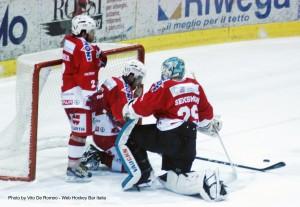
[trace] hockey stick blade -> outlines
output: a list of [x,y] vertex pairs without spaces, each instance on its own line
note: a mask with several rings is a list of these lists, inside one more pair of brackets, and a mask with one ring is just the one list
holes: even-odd
[[[259,172],[264,172],[280,168],[286,166],[285,162],[279,162],[272,165],[268,166],[264,168],[259,168],[248,166],[237,164],[232,164],[236,167],[242,168],[250,170],[261,171]],[[223,161],[216,160],[207,158],[199,157],[198,156],[194,158],[196,159],[211,162],[221,164],[230,166],[231,164],[231,163]]]
[[286,166],[286,163],[284,162],[279,162],[277,163],[276,163],[268,167],[262,169],[263,172],[276,169]]

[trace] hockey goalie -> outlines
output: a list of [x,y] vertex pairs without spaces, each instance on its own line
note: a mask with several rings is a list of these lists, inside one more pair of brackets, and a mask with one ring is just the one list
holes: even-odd
[[[130,120],[123,128],[119,135],[116,143],[119,155],[120,155],[129,174],[122,184],[123,189],[125,190],[150,184],[153,180],[153,171],[147,155],[147,151],[158,153],[162,155],[162,169],[167,173],[159,176],[159,180],[165,188],[176,193],[186,195],[199,195],[204,199],[210,201],[219,201],[224,200],[227,194],[226,186],[219,178],[218,170],[203,170],[203,172],[195,172],[190,170],[196,155],[196,135],[197,130],[213,136],[220,130],[222,125],[220,120],[214,119],[212,107],[208,101],[202,87],[195,79],[185,78],[185,65],[183,60],[174,56],[164,61],[162,65],[161,80],[153,84],[148,92],[142,96],[126,104],[123,109],[123,116]],[[141,125],[136,125],[136,120],[141,117],[149,116],[152,115],[157,119],[157,124]]]

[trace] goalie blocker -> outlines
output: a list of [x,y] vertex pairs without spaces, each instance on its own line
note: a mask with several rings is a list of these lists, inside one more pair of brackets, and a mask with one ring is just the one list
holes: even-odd
[[[166,173],[158,178],[161,184],[167,189],[171,191],[179,194],[188,195],[198,195],[205,200],[210,201],[219,201],[224,200],[227,194],[226,187],[223,182],[219,180],[219,175],[218,171],[204,170],[203,172],[199,172],[177,173],[171,170]],[[129,120],[123,127],[117,138],[116,142],[116,146],[117,152],[121,159],[124,166],[128,173],[128,176],[123,180],[122,185],[123,190],[127,190],[135,187],[139,187],[145,183],[151,184],[153,180],[150,176],[153,176],[152,169],[149,163],[150,169],[146,167],[145,163],[149,162],[147,157],[143,157],[143,161],[141,163],[141,157],[139,154],[136,158],[131,151],[128,141],[131,132],[135,126],[138,120]]]

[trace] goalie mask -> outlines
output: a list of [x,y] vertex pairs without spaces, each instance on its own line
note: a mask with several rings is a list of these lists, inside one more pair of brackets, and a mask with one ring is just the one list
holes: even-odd
[[76,35],[76,36],[81,34],[82,31],[85,31],[87,34],[94,35],[94,34],[96,27],[96,23],[94,19],[93,19],[89,16],[85,14],[75,16],[72,20],[72,34]]
[[161,77],[163,80],[170,79],[179,79],[179,80],[183,79],[183,78],[185,74],[185,65],[183,60],[177,57],[172,57],[170,58],[169,58],[163,62],[161,70]]
[[133,74],[133,78],[134,78],[135,85],[137,85],[141,84],[144,77],[146,73],[145,71],[144,64],[141,62],[137,60],[131,60],[127,62],[126,62],[124,67],[122,75],[126,77],[127,77],[131,74]]

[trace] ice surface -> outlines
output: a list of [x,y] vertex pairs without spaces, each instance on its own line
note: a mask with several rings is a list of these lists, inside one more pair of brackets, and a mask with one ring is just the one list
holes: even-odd
[[[160,77],[160,65],[164,59],[173,56],[179,56],[185,60],[187,68],[195,73],[197,78],[204,88],[216,114],[220,114],[224,123],[221,135],[233,162],[258,167],[262,167],[280,161],[286,161],[287,167],[264,173],[238,169],[238,180],[230,186],[230,194],[227,201],[220,203],[209,203],[194,197],[178,195],[165,190],[157,185],[157,189],[146,189],[139,192],[122,192],[120,185],[126,175],[103,170],[100,174],[94,176],[94,180],[90,183],[84,184],[72,184],[64,182],[67,151],[64,147],[38,151],[37,176],[36,181],[30,183],[22,182],[10,182],[0,181],[0,204],[14,206],[139,206],[202,206],[243,207],[247,206],[282,207],[300,207],[300,202],[298,198],[300,178],[300,38],[286,38],[253,41],[164,51],[146,54],[146,65],[148,72],[146,78],[146,89]],[[15,85],[15,78],[0,79],[0,130],[13,119],[15,111],[14,103]],[[197,142],[197,155],[214,159],[226,160],[224,153],[218,140],[199,134]],[[230,172],[230,167],[208,163],[203,161],[195,161],[192,169],[199,170],[207,167],[218,168],[225,175]],[[160,157],[154,154],[150,154],[151,161],[157,173],[160,173]],[[95,196],[96,200],[73,199],[67,200],[62,200],[62,196]],[[10,200],[9,196],[25,197],[26,201],[16,200]],[[59,199],[54,201],[42,196],[53,196]],[[153,122],[154,118],[146,118],[145,123]],[[27,196],[32,196],[37,199],[29,201]],[[106,198],[106,200],[97,200],[97,196]],[[263,162],[264,159],[270,159],[270,163]]]

